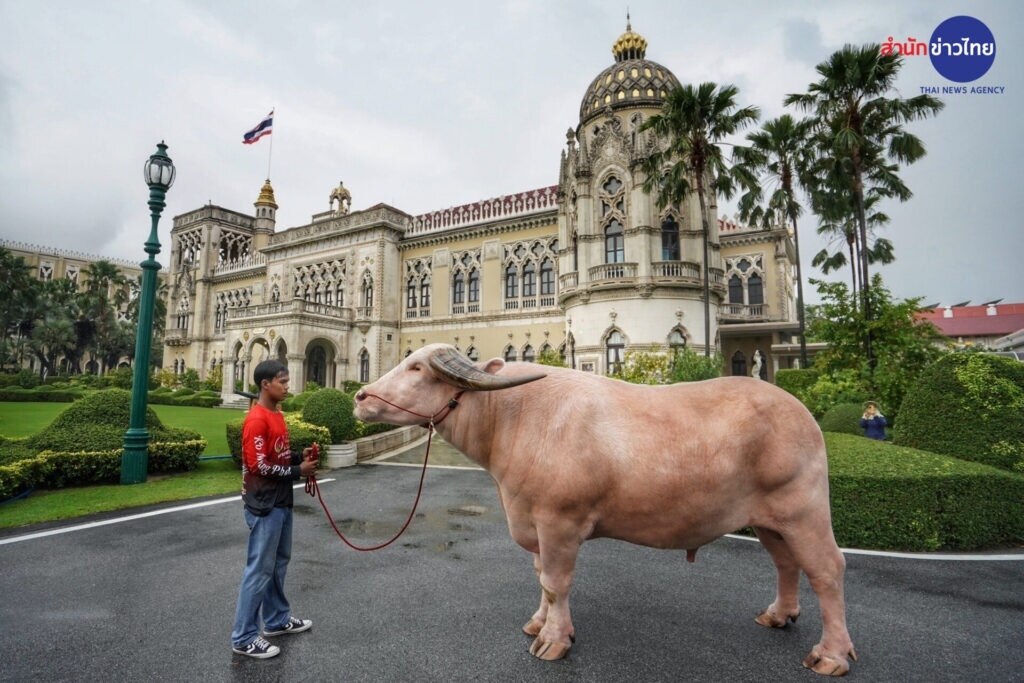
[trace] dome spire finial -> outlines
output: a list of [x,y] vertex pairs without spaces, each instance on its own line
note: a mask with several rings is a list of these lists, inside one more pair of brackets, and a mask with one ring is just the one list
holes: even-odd
[[631,24],[631,18],[627,8],[627,22],[626,31],[615,41],[612,50],[617,63],[625,60],[642,59],[645,57],[647,42],[642,36],[632,31]]

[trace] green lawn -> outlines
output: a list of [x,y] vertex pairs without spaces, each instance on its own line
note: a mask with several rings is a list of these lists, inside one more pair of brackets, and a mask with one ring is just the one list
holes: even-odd
[[228,495],[240,492],[241,480],[240,469],[230,460],[200,462],[198,469],[191,472],[172,475],[150,476],[145,483],[127,486],[116,484],[54,490],[35,491],[26,499],[7,502],[0,506],[0,529],[48,521],[62,520],[95,513],[214,495]]
[[[226,440],[225,424],[230,421],[237,420],[245,414],[241,411],[228,409],[162,405],[151,405],[163,422],[168,426],[189,429],[199,432],[209,443],[203,455],[226,455],[230,453]],[[66,403],[17,402],[0,402],[0,435],[11,437],[23,437],[35,434],[50,424],[57,415],[72,404]]]

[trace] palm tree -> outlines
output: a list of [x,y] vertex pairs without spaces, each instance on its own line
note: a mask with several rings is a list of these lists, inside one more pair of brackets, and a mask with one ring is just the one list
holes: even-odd
[[[734,174],[722,151],[726,138],[739,132],[759,118],[760,110],[753,106],[737,108],[736,99],[739,90],[734,86],[705,82],[697,86],[685,85],[668,93],[661,113],[653,116],[642,124],[640,131],[653,131],[661,143],[656,151],[643,161],[642,168],[645,174],[644,190],[649,193],[657,189],[657,204],[660,210],[669,205],[678,206],[695,192],[699,201],[702,224],[705,357],[711,356],[710,320],[709,265],[708,247],[710,230],[707,212],[707,193],[708,189],[727,198],[732,196],[734,188]],[[745,183],[750,179],[744,176],[738,179]]]
[[[799,327],[801,367],[808,367],[805,334],[805,317],[802,281],[802,267],[797,219],[803,210],[796,196],[797,187],[805,182],[810,164],[808,140],[811,125],[809,120],[796,121],[792,116],[785,114],[763,124],[760,130],[748,134],[749,147],[736,147],[734,154],[751,174],[762,176],[760,182],[749,184],[749,190],[740,198],[739,207],[741,220],[770,229],[785,221],[792,223],[795,250],[797,291],[797,307]],[[763,194],[766,187],[774,187],[766,202]]]
[[[790,94],[783,100],[786,105],[793,105],[813,114],[815,126],[824,144],[818,151],[821,157],[835,159],[837,171],[845,176],[853,198],[860,249],[858,264],[865,318],[871,321],[868,290],[867,225],[865,199],[865,179],[884,165],[896,170],[899,164],[911,164],[923,157],[926,151],[921,140],[904,129],[904,124],[938,114],[944,103],[928,94],[907,99],[889,96],[903,62],[900,55],[882,55],[878,43],[859,46],[847,45],[815,67],[821,79],[809,85],[806,93]],[[874,360],[869,334],[864,343],[868,359],[873,368]],[[894,171],[875,177],[879,180],[899,181]],[[894,192],[902,201],[909,197],[906,193]]]
[[81,321],[83,329],[89,330],[89,338],[93,345],[92,354],[97,364],[98,374],[102,373],[104,364],[103,358],[111,353],[110,346],[117,337],[117,310],[124,301],[124,291],[128,281],[117,266],[105,260],[99,260],[87,266],[84,272],[86,279],[82,308],[86,320]]
[[0,369],[7,363],[9,354],[8,347],[10,337],[25,318],[26,313],[38,291],[39,282],[30,275],[31,268],[24,261],[5,248],[0,247],[0,336]]
[[[817,203],[822,219],[817,230],[817,234],[831,238],[830,245],[840,242],[844,244],[849,252],[849,259],[841,247],[831,254],[827,245],[812,258],[811,266],[820,267],[825,274],[850,264],[851,268],[851,292],[856,296],[859,291],[859,283],[857,263],[857,224],[855,215],[845,194],[832,194],[829,201],[818,195]],[[888,224],[890,220],[887,214],[872,209],[881,197],[873,193],[865,201],[869,243],[866,251],[869,264],[879,263],[884,265],[894,261],[893,245],[888,239],[882,238],[875,239],[873,245],[869,242],[874,236],[874,229]]]

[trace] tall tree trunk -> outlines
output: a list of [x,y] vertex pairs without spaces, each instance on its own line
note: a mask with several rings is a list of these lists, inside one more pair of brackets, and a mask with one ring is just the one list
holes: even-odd
[[807,353],[805,335],[805,320],[804,303],[802,283],[802,264],[800,255],[800,251],[797,221],[795,213],[792,217],[796,263],[797,289],[797,309],[799,326],[800,344],[800,360],[801,368],[808,368]]
[[710,348],[710,306],[709,283],[709,223],[706,211],[706,205],[704,193],[703,169],[698,169],[697,174],[697,190],[702,218],[703,276],[704,319],[705,341],[705,357],[709,359],[711,355]]
[[868,267],[868,247],[866,227],[866,216],[863,186],[863,175],[859,150],[854,148],[852,157],[854,174],[853,182],[854,196],[860,242],[860,260],[857,265],[860,267],[861,289],[864,317],[867,328],[864,341],[865,352],[871,374],[877,364],[873,352],[870,328],[872,318],[870,305],[869,290],[870,283]]

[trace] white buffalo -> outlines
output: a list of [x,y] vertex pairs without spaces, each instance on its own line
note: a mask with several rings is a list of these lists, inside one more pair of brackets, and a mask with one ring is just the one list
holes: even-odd
[[568,600],[580,544],[591,538],[613,538],[656,548],[685,549],[691,562],[699,547],[740,528],[752,526],[778,569],[776,599],[755,619],[759,625],[780,628],[799,617],[798,584],[802,569],[820,602],[824,633],[802,663],[820,674],[845,675],[856,656],[846,625],[843,585],[845,561],[835,542],[831,522],[826,452],[821,432],[803,404],[774,385],[743,376],[657,387],[636,385],[566,369],[492,360],[475,365],[450,345],[434,344],[414,352],[384,376],[357,393],[355,415],[365,421],[405,425],[435,422],[439,435],[492,474],[514,540],[533,555],[541,590],[540,606],[522,629],[535,638],[529,651],[543,660],[565,657],[575,638]]

